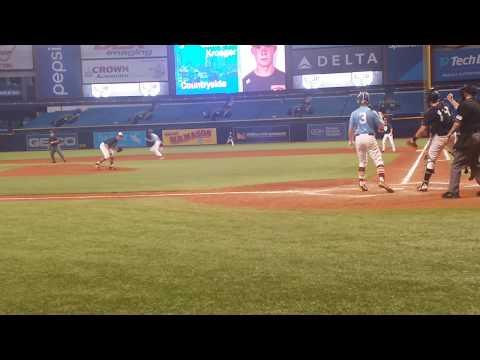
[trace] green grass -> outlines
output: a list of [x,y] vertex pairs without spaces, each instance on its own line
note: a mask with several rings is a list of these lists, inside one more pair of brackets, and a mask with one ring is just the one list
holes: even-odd
[[[344,211],[276,211],[226,208],[192,203],[184,199],[161,198],[155,199],[58,201],[38,202],[0,202],[0,314],[415,314],[480,314],[480,276],[478,230],[479,209],[468,209]],[[122,166],[139,168],[133,172],[109,172],[99,175],[44,177],[0,177],[0,194],[206,189],[275,182],[318,179],[356,178],[356,156],[351,154],[163,161],[125,161]],[[168,151],[198,151],[317,147],[327,146],[321,143],[259,145],[175,148]],[[2,159],[46,157],[46,153],[2,153]],[[96,150],[68,152],[69,157],[99,155]],[[397,156],[389,153],[385,155],[386,167]],[[128,149],[127,153],[147,153],[145,149]],[[21,165],[0,165],[0,170]],[[346,146],[343,141],[330,146]]]
[[[202,159],[189,159],[170,161],[125,161],[119,156],[117,162],[118,166],[137,169],[135,171],[114,173],[105,171],[81,176],[46,176],[0,177],[0,194],[46,194],[135,191],[161,191],[211,189],[227,187],[293,181],[347,178],[356,178],[356,156],[352,150],[352,154],[306,155],[296,156]],[[251,146],[245,145],[248,150],[277,148],[288,149],[297,149],[299,144],[268,144]],[[70,152],[71,157],[98,155],[97,152],[79,150]],[[27,165],[0,164],[0,171]],[[397,154],[387,153],[384,157],[386,165],[395,158]],[[131,149],[127,153],[139,154],[149,154],[145,149]],[[322,143],[307,143],[308,146],[321,148],[326,146]],[[20,159],[25,153],[12,154],[9,159]],[[233,152],[244,149],[240,147],[225,148]],[[204,147],[195,147],[192,151],[204,151]],[[374,174],[374,169],[371,165],[368,170],[370,175]],[[345,146],[345,142],[337,142],[336,146]],[[34,152],[34,156],[45,155]],[[223,146],[216,146],[217,152]],[[63,166],[61,164],[47,166]],[[174,151],[181,151],[178,147]]]
[[[334,142],[308,142],[286,143],[256,144],[236,144],[234,148],[229,145],[222,144],[220,145],[181,146],[170,146],[165,149],[167,154],[187,153],[206,152],[229,151],[243,151],[266,150],[310,149],[315,148],[323,149],[348,147],[347,141],[336,141]],[[0,152],[0,160],[21,159],[49,159],[49,155],[47,151],[31,151],[29,152]],[[67,157],[101,156],[98,149],[85,149],[83,150],[64,150],[65,156]],[[150,154],[147,148],[126,148],[124,154],[127,155],[141,155]]]
[[480,313],[480,267],[478,260],[480,249],[477,231],[478,209],[465,209],[452,212],[443,210],[387,211],[377,213],[335,212],[321,211],[317,212],[238,210],[203,206],[177,199],[121,200],[0,204],[3,216],[0,232],[0,280],[1,288],[0,314],[86,314],[321,314],[431,314]]

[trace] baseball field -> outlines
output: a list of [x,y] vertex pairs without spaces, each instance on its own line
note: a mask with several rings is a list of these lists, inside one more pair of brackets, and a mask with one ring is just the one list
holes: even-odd
[[423,152],[402,146],[398,139],[399,151],[385,153],[386,179],[396,191],[391,195],[375,185],[375,169],[369,162],[369,192],[360,193],[356,180],[357,160],[354,151],[344,142],[198,146],[167,148],[165,160],[156,159],[147,149],[126,149],[116,157],[116,170],[96,169],[94,163],[101,156],[98,150],[65,151],[67,163],[50,164],[48,152],[0,153],[0,300],[0,314],[480,314],[480,199],[476,183],[463,179],[460,199],[441,199],[448,181],[449,153],[444,154],[433,177],[429,193],[419,193],[415,189],[423,173]]

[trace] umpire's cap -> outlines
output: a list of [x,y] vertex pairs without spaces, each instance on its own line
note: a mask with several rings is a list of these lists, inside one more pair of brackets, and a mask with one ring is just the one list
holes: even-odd
[[435,89],[431,89],[429,94],[428,95],[428,101],[432,103],[436,103],[440,98],[440,93]]
[[477,93],[477,89],[474,85],[466,84],[460,90],[461,94],[467,93],[472,96],[475,96]]
[[357,101],[360,105],[363,102],[369,102],[369,93],[365,91],[361,91],[357,96]]

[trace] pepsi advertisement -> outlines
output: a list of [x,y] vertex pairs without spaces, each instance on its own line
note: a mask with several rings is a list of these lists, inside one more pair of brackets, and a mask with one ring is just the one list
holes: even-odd
[[277,91],[286,89],[285,62],[285,46],[281,45],[174,45],[175,65],[176,89],[176,95],[189,95],[248,92]]
[[81,78],[80,49],[80,45],[34,45],[37,93],[37,97],[42,98],[73,98],[82,96],[81,89]]
[[433,63],[432,76],[434,82],[438,82],[470,80],[480,79],[480,47],[463,47],[465,48],[453,49],[441,49],[433,51]]
[[417,82],[423,81],[423,45],[388,45],[386,51],[386,56],[387,60],[386,65],[386,74],[388,83]]

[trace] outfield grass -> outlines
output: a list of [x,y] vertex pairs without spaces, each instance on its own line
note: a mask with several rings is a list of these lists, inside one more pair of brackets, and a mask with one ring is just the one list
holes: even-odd
[[[223,144],[219,145],[180,146],[172,146],[166,147],[166,153],[169,154],[205,152],[232,151],[278,150],[299,149],[311,149],[344,148],[348,147],[347,141],[334,141],[332,142],[307,142],[256,144],[237,144],[232,149],[232,146]],[[29,152],[0,152],[0,160],[17,159],[49,159],[49,153],[46,151],[31,151]],[[64,150],[65,156],[68,157],[101,156],[99,149],[84,149],[82,150]],[[147,148],[125,148],[123,155],[140,155],[151,154]],[[119,154],[119,159],[122,157]]]
[[[332,154],[243,158],[189,159],[170,161],[147,160],[143,161],[123,161],[119,155],[117,162],[118,166],[137,169],[135,171],[108,173],[103,172],[78,176],[46,176],[0,177],[0,194],[50,194],[73,193],[106,192],[195,190],[281,182],[310,180],[356,178],[356,156],[352,150],[352,154]],[[269,144],[250,146],[244,145],[248,150],[281,148],[285,150],[298,148],[297,144]],[[77,150],[69,154],[73,156],[90,156],[91,151]],[[25,164],[0,164],[0,170],[25,166]],[[386,165],[398,155],[387,152],[384,156]],[[16,154],[11,153],[9,159],[21,159],[25,153]],[[309,143],[308,146],[324,148],[323,143]],[[131,149],[132,153],[149,153],[144,149]],[[229,150],[233,152],[245,149],[239,146]],[[368,170],[370,176],[376,171],[371,165]],[[204,151],[204,147],[195,147],[192,151]],[[336,146],[344,146],[344,142],[337,142]],[[62,163],[48,166],[62,166]],[[31,153],[37,156],[46,154]],[[220,147],[211,147],[218,151]],[[181,151],[177,147],[174,151]]]
[[208,207],[177,199],[86,201],[1,204],[3,225],[0,229],[0,280],[1,288],[0,314],[66,314],[126,314],[407,314],[414,313],[429,314],[480,313],[480,267],[478,260],[480,249],[477,230],[478,209],[366,212],[328,212],[269,211]]
[[[101,200],[31,202],[0,202],[0,314],[413,314],[480,314],[478,209],[396,210],[348,211],[275,211],[227,208],[192,203],[184,199],[163,198],[159,199]],[[353,154],[191,160],[123,162],[122,166],[139,168],[133,172],[116,172],[102,175],[0,178],[0,194],[202,189],[263,183],[317,179],[356,178],[356,158]],[[298,144],[269,144],[260,146],[171,148],[176,151],[232,150],[245,149],[299,148]],[[6,158],[43,157],[45,153],[8,153]],[[68,156],[90,156],[87,151],[75,151]],[[395,158],[396,154],[386,153],[386,165]],[[134,149],[134,153],[146,153],[145,149]],[[317,147],[321,142],[301,145]],[[0,164],[0,169],[12,166]]]

